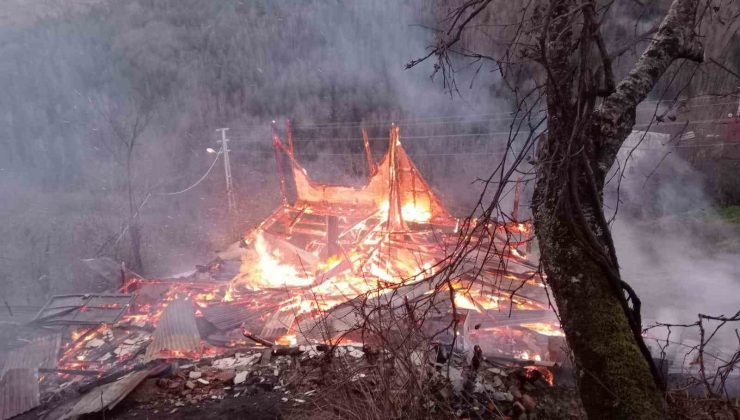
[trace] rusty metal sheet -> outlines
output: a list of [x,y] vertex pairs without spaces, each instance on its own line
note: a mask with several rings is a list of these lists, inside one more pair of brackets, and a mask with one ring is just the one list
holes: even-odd
[[41,309],[32,322],[47,325],[96,325],[102,323],[113,324],[121,317],[133,300],[134,295],[126,294],[81,294],[77,295],[65,295],[53,296],[45,306]]
[[151,370],[148,369],[130,373],[113,382],[96,387],[83,396],[67,414],[63,418],[73,418],[85,414],[93,413],[113,408],[138,386],[142,381],[150,375]]
[[147,348],[145,356],[146,361],[164,358],[199,358],[202,348],[200,336],[195,319],[195,308],[191,300],[178,299],[169,303],[160,318],[151,343]]
[[0,370],[0,377],[9,370],[22,368],[37,369],[41,368],[52,369],[57,366],[58,356],[61,340],[61,334],[52,334],[46,336],[40,337],[21,347],[9,352],[5,358],[4,364]]
[[223,331],[235,328],[239,326],[244,322],[252,319],[261,315],[259,310],[250,306],[238,303],[221,303],[219,304],[212,304],[200,309],[204,318],[212,324],[218,329]]
[[38,371],[35,369],[23,368],[21,369],[11,369],[5,372],[0,380],[0,420],[6,420],[26,412],[36,407],[40,404]]

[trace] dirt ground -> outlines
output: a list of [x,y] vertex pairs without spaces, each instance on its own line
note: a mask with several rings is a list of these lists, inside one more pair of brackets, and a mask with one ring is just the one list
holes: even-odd
[[[287,408],[282,400],[281,392],[265,391],[257,389],[251,393],[243,394],[236,397],[229,395],[217,400],[208,400],[196,405],[176,406],[166,399],[161,399],[155,390],[147,384],[143,384],[138,389],[106,415],[106,419],[168,420],[183,419],[244,419],[263,420],[284,419],[283,414]],[[84,419],[101,419],[101,413],[84,417]]]

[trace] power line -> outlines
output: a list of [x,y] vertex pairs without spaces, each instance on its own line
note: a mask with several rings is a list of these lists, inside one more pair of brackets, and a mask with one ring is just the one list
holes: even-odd
[[[220,156],[221,150],[219,150],[214,160],[205,173],[193,184],[182,190],[171,192],[148,192],[142,200],[133,215],[122,229],[113,242],[113,247],[117,246],[120,241],[129,230],[132,222],[138,219],[141,211],[152,196],[172,196],[181,194],[191,190],[200,184],[204,180],[206,179],[214,167]],[[108,245],[105,243],[104,247]]]
[[[478,133],[460,133],[448,134],[420,135],[402,136],[402,140],[434,139],[437,138],[465,138],[500,135],[523,134],[529,134],[530,130],[508,131],[493,131]],[[734,123],[736,121],[731,119],[706,119],[708,120],[686,121],[680,121],[656,123],[643,123],[634,125],[635,128],[643,128],[648,127],[661,128],[671,126],[688,126],[697,125],[720,124],[725,125]],[[349,141],[362,141],[363,137],[345,137],[337,138],[315,137],[294,137],[293,142],[326,142]],[[250,143],[267,142],[264,138],[248,137],[241,137],[237,139],[244,143]],[[389,137],[371,137],[367,140],[377,141],[382,140],[387,141]]]
[[[436,153],[415,153],[412,151],[407,151],[412,157],[427,157],[450,156],[498,156],[507,154],[507,152],[458,152]],[[740,146],[740,142],[722,142],[718,143],[689,145],[668,145],[664,148],[654,147],[639,147],[638,150],[651,151],[660,151],[664,152],[672,149],[683,148],[696,148],[722,146]],[[314,155],[329,156],[364,156],[364,153],[359,152],[353,153],[349,152],[345,153],[327,153],[318,151],[314,153],[306,152],[298,152],[294,154],[297,156],[310,156]],[[232,150],[232,153],[249,154],[263,154],[268,155],[272,153],[270,150]],[[623,145],[620,149],[631,149],[636,145]]]
[[184,189],[179,191],[171,192],[162,192],[158,193],[154,192],[150,195],[165,196],[169,196],[178,195],[186,192],[191,190],[200,184],[204,180],[206,179],[214,167],[218,160],[222,150],[219,150],[216,155],[216,157],[205,173],[195,183]]
[[[449,120],[460,119],[459,123],[468,123],[498,121],[512,121],[518,118],[508,118],[490,119],[489,117],[511,116],[517,114],[517,112],[500,112],[498,113],[468,114],[456,115],[449,115],[391,120],[373,122],[363,121],[352,121],[320,122],[304,124],[295,124],[295,128],[299,129],[322,128],[363,127],[382,126],[393,123],[407,125],[431,125],[449,123]],[[721,102],[705,104],[687,104],[682,106],[682,108],[703,108],[724,105],[735,105],[737,101]],[[663,100],[648,100],[641,102],[638,106],[642,106],[666,103],[681,102],[681,100],[669,99]],[[237,128],[258,128],[267,127],[268,123],[260,124],[238,124]],[[705,95],[688,99],[687,101],[693,101],[718,98],[714,95]],[[735,97],[735,94],[729,94],[722,97]]]
[[[525,118],[524,116],[517,118],[487,118],[502,115],[514,115],[514,112],[506,113],[466,115],[449,116],[415,120],[403,120],[394,122],[397,124],[407,126],[451,124],[448,120],[461,119],[453,123],[477,123],[507,121],[514,121]],[[359,126],[367,127],[388,125],[392,122],[346,122],[328,123],[308,124],[304,125],[298,124],[294,125],[296,129],[327,128],[340,128],[344,126],[354,127]],[[704,104],[683,105],[682,108],[706,108],[727,105],[737,105],[736,101],[724,102]],[[651,105],[651,103],[644,102],[639,105]],[[673,102],[671,101],[662,101],[665,102]]]

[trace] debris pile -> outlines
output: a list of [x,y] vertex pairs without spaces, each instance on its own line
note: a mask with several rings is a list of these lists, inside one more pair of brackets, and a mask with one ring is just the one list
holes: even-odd
[[[62,418],[113,408],[137,387],[154,385],[163,398],[150,403],[172,402],[173,408],[268,390],[285,392],[285,404],[302,404],[326,382],[327,362],[336,358],[357,371],[346,380],[351,383],[378,380],[372,368],[384,355],[367,353],[370,348],[382,348],[377,335],[366,331],[370,324],[384,325],[381,333],[399,337],[405,328],[387,321],[408,318],[413,334],[429,348],[444,349],[447,358],[460,354],[464,359],[429,372],[454,391],[436,398],[451,403],[455,395],[467,395],[459,410],[490,410],[485,400],[502,412],[532,405],[527,397],[510,398],[511,374],[495,376],[481,368],[471,383],[467,369],[474,348],[484,349],[479,359],[504,361],[499,366],[542,365],[561,358],[562,333],[551,309],[536,265],[529,258],[531,224],[516,219],[479,226],[476,220],[463,221],[450,215],[412,162],[401,144],[398,127],[392,126],[386,156],[376,164],[365,141],[371,177],[365,187],[356,188],[314,183],[294,157],[290,132],[285,146],[275,130],[273,137],[283,198],[277,210],[216,259],[177,278],[146,278],[123,272],[121,288],[114,293],[55,296],[41,309],[19,338],[32,340],[2,356],[1,420],[34,409]],[[486,256],[466,254],[450,269],[445,268],[463,239],[488,252]],[[479,227],[461,237],[462,225]],[[430,367],[427,356],[419,358],[418,366]],[[460,392],[460,379],[469,384]]]

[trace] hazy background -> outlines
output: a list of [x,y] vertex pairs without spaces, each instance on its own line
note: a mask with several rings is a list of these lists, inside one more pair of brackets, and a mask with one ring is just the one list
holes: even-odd
[[[193,0],[55,2],[4,2],[0,32],[0,83],[5,91],[0,100],[0,188],[3,244],[0,259],[1,294],[14,301],[37,303],[50,293],[94,289],[88,271],[78,263],[80,259],[108,255],[147,275],[164,275],[182,271],[209,258],[229,240],[221,162],[199,187],[177,196],[153,196],[141,210],[143,265],[135,267],[126,238],[115,241],[127,221],[129,210],[126,188],[126,149],[120,141],[139,131],[131,159],[136,204],[148,194],[181,190],[199,179],[214,159],[205,148],[216,147],[217,127],[228,127],[240,210],[239,227],[244,229],[266,215],[279,202],[270,137],[269,121],[291,118],[295,123],[297,151],[310,167],[319,167],[318,178],[349,182],[363,176],[366,167],[355,153],[361,151],[359,125],[308,127],[317,122],[377,122],[370,128],[374,148],[382,154],[390,121],[456,115],[486,115],[508,109],[488,92],[497,75],[486,71],[478,75],[476,88],[455,99],[430,77],[429,67],[405,71],[404,64],[422,53],[431,40],[429,22],[434,22],[436,4],[422,1],[225,1]],[[444,152],[471,149],[471,141],[454,144],[436,142],[432,146]],[[449,166],[439,174],[460,172],[466,184],[474,178],[470,168]],[[356,138],[327,144],[323,138]],[[478,132],[487,132],[490,123],[484,118]],[[445,128],[445,119],[428,121]],[[469,137],[479,144],[490,139]],[[311,166],[321,156],[329,160]]]
[[[0,294],[14,305],[40,305],[50,294],[104,290],[80,259],[106,256],[132,264],[128,237],[115,242],[129,215],[126,191],[125,150],[118,141],[140,128],[131,160],[136,203],[148,194],[183,190],[200,178],[215,159],[204,150],[216,146],[217,127],[228,127],[239,210],[238,228],[244,229],[259,221],[279,203],[279,192],[270,140],[270,120],[294,120],[297,155],[319,181],[359,184],[367,174],[359,127],[368,127],[376,159],[385,151],[389,122],[399,122],[403,143],[422,172],[456,215],[465,216],[480,195],[475,179],[488,176],[499,158],[511,124],[512,98],[490,66],[461,61],[456,64],[459,93],[451,94],[433,74],[431,64],[405,71],[405,63],[424,54],[452,1],[392,0],[335,1],[263,0],[109,0],[24,2],[0,1],[0,148]],[[630,160],[620,192],[623,201],[613,228],[624,275],[643,297],[646,319],[692,320],[697,312],[720,313],[738,305],[738,223],[735,212],[740,201],[738,167],[737,126],[712,124],[686,128],[685,121],[721,119],[736,110],[737,95],[667,109],[658,99],[733,90],[737,81],[714,68],[699,73],[691,84],[685,85],[694,67],[676,69],[674,84],[663,83],[640,109],[639,128],[645,129],[657,110],[676,119],[650,125],[650,129],[670,133],[672,141],[653,143]],[[209,177],[182,195],[153,196],[141,210],[143,266],[135,268],[147,276],[179,273],[207,260],[230,241],[222,167],[218,161]],[[642,9],[628,0],[616,2],[605,27],[607,41],[617,46],[659,22],[668,2],[654,2]],[[504,1],[487,14],[463,42],[466,47],[489,54],[502,47],[493,39],[520,9]],[[740,69],[737,33],[709,33],[714,56],[730,68]],[[638,42],[617,60],[617,73],[624,74],[644,44]],[[716,142],[722,145],[677,149],[678,137],[687,130],[698,134],[680,144]],[[523,200],[521,214],[529,213]]]

